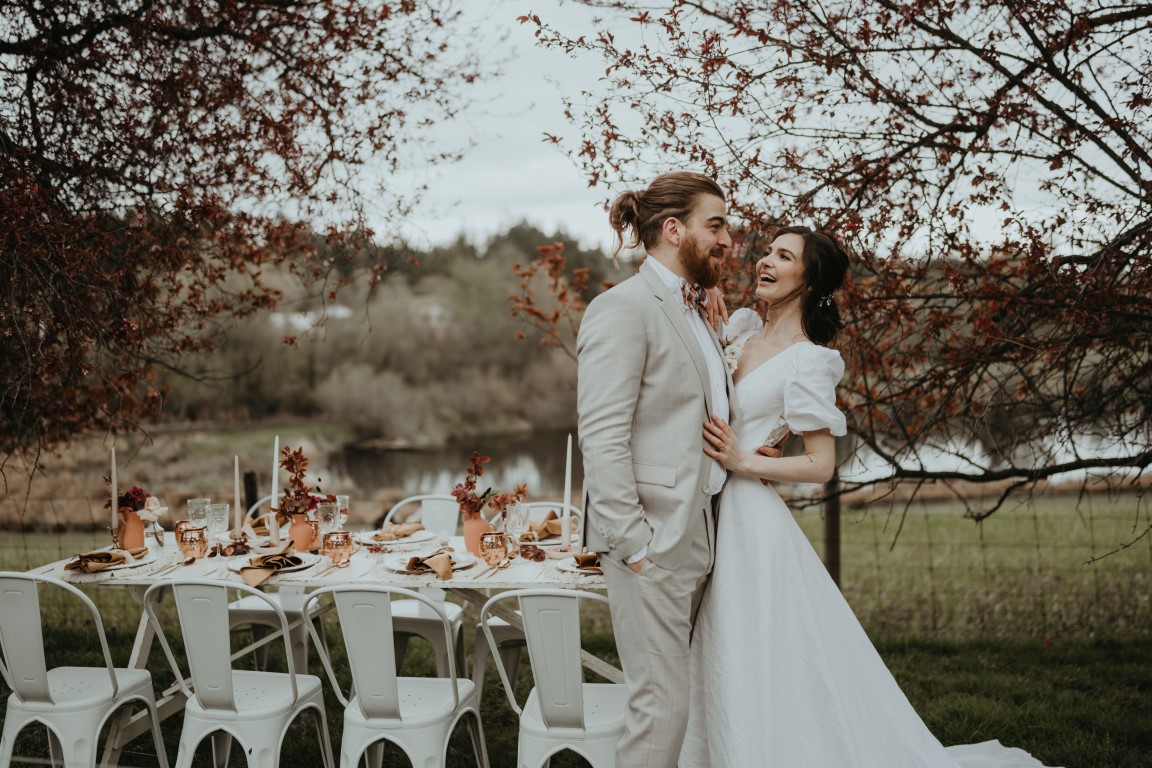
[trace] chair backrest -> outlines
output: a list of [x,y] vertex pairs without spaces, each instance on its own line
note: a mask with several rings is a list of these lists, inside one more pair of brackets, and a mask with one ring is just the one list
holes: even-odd
[[510,681],[489,625],[489,616],[494,606],[506,600],[518,600],[542,717],[549,728],[584,729],[583,674],[581,657],[579,601],[583,599],[607,603],[607,598],[600,594],[573,590],[530,589],[505,592],[490,599],[481,610],[480,620],[510,704],[519,715],[522,711],[514,698],[514,681]]
[[85,606],[91,617],[99,639],[114,698],[119,690],[110,653],[100,615],[94,603],[82,592],[73,585],[45,575],[16,572],[0,572],[0,673],[8,686],[22,702],[54,704],[48,684],[48,671],[44,646],[39,597],[39,584],[45,584],[62,590]]
[[[260,591],[242,584],[231,584],[220,581],[187,579],[161,582],[150,587],[145,594],[144,606],[179,684],[185,696],[195,696],[199,704],[206,709],[236,712],[233,694],[231,647],[228,616],[229,590],[254,595],[264,601],[280,621],[294,705],[298,697],[288,620],[280,607]],[[158,611],[162,596],[170,590],[173,594],[192,685],[189,689],[171,647]]]
[[437,532],[448,532],[450,536],[455,534],[460,520],[460,510],[458,502],[449,494],[423,494],[407,497],[402,499],[392,506],[384,517],[384,523],[391,522],[394,515],[402,509],[414,504],[419,504],[419,518],[427,530]]
[[[535,501],[533,502],[526,502],[529,512],[529,520],[540,520],[545,518],[550,511],[554,511],[561,517],[564,506],[563,501]],[[568,504],[569,514],[578,520],[582,520],[582,510],[577,506],[573,504]]]
[[[442,606],[421,594],[406,589],[381,586],[338,585],[319,589],[310,594],[305,604],[305,611],[314,611],[317,602],[330,594],[335,603],[353,685],[362,716],[371,719],[401,721],[394,647],[390,639],[393,633],[391,602],[394,595],[421,601],[433,615],[439,616],[443,625],[446,647],[452,647],[453,638],[450,622]],[[348,704],[330,661],[326,645],[321,642],[312,623],[307,623],[308,629],[333,688],[344,706]],[[453,681],[452,691],[455,710],[460,708],[454,654],[448,654],[449,675]]]

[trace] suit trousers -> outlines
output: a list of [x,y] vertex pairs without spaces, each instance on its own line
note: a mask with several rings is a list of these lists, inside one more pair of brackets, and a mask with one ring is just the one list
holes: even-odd
[[692,627],[713,560],[714,538],[702,509],[696,525],[686,532],[692,542],[685,557],[675,563],[646,560],[638,575],[617,559],[603,559],[614,632],[628,693],[625,732],[617,748],[616,766],[632,768],[675,768],[687,726],[689,691],[689,645]]

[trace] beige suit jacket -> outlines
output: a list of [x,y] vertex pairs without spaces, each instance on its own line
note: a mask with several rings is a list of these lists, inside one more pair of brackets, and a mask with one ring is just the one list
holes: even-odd
[[[624,560],[649,545],[648,557],[666,568],[674,568],[682,552],[689,544],[685,532],[703,508],[710,528],[714,525],[710,501],[704,492],[710,465],[701,431],[712,409],[706,361],[678,296],[674,296],[646,262],[637,274],[594,299],[586,310],[578,335],[578,402],[579,440],[584,462],[587,501],[586,546],[606,557]],[[726,373],[732,420],[738,419],[731,376]]]

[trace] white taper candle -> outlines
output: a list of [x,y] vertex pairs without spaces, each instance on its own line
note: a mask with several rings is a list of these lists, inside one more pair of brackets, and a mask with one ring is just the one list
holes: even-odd
[[110,481],[111,489],[110,493],[111,503],[111,528],[118,528],[118,502],[117,479],[117,470],[115,448],[111,447],[111,470]]
[[572,462],[572,437],[569,432],[567,440],[562,519],[562,548],[565,552],[570,549],[571,538],[570,521]]
[[276,434],[274,448],[274,457],[272,471],[272,480],[270,508],[272,513],[269,520],[269,529],[270,537],[274,546],[279,544],[280,539],[279,532],[279,525],[277,519],[277,514],[279,506],[278,499],[279,444],[279,438]]
[[241,495],[240,474],[238,460],[238,455],[234,455],[234,527],[235,538],[239,538],[242,523],[241,502]]

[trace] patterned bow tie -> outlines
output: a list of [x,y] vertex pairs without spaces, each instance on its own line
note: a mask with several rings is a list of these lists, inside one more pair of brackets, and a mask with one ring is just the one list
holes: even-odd
[[690,285],[687,281],[682,279],[681,284],[682,297],[686,308],[698,311],[703,311],[707,303],[707,298],[705,290],[698,285]]

